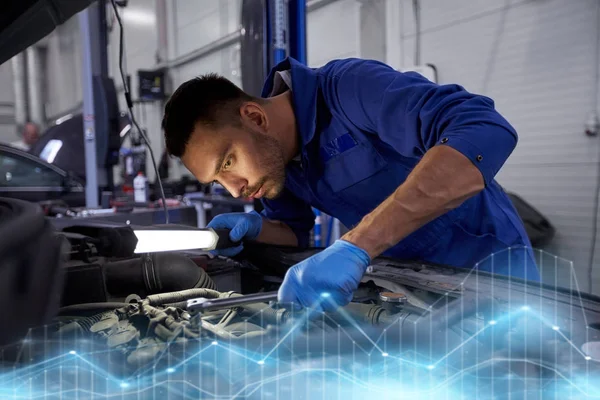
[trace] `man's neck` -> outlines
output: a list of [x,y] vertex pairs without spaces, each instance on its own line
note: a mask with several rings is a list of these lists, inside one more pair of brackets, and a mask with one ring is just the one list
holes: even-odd
[[296,118],[294,112],[292,98],[292,92],[289,90],[281,94],[270,98],[269,99],[268,111],[271,126],[274,137],[278,140],[282,147],[284,154],[286,164],[298,155],[300,151],[300,139],[296,124]]

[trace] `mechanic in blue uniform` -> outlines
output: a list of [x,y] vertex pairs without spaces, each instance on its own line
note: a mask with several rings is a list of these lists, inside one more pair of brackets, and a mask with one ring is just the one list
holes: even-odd
[[[470,93],[458,85],[438,85],[413,72],[401,73],[378,61],[355,59],[335,60],[318,69],[309,68],[290,58],[278,64],[268,76],[261,99],[248,95],[225,78],[212,74],[192,79],[179,87],[166,105],[162,124],[169,154],[180,157],[186,167],[203,183],[219,182],[235,197],[262,198],[264,212],[222,214],[213,219],[209,226],[231,229],[231,240],[251,240],[278,245],[307,246],[314,221],[313,207],[339,219],[350,231],[326,249],[292,267],[287,273],[279,292],[280,301],[328,310],[348,303],[372,259],[380,254],[405,259],[415,259],[467,268],[475,268],[531,280],[539,280],[539,275],[523,224],[510,201],[494,178],[517,144],[517,133],[495,109],[492,99]],[[512,254],[495,262],[477,263],[493,253]],[[241,246],[221,251],[223,255],[232,256],[242,250]],[[506,248],[521,249],[512,253]]]

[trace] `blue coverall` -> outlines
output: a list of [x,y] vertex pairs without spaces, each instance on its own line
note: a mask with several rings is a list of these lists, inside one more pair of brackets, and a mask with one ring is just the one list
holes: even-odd
[[[287,223],[295,233],[301,246],[307,246],[314,219],[311,206],[339,219],[346,226],[351,228],[378,206],[399,187],[427,151],[435,145],[450,146],[464,155],[480,170],[485,182],[485,189],[456,208],[425,225],[388,250],[383,255],[405,259],[414,259],[460,267],[472,268],[539,281],[539,275],[523,224],[509,199],[493,178],[516,146],[517,135],[514,129],[495,109],[492,99],[469,93],[459,85],[437,85],[414,72],[401,73],[380,62],[357,59],[335,60],[320,68],[310,68],[289,57],[272,70],[263,88],[263,98],[271,94],[275,71],[291,71],[293,104],[301,147],[301,161],[287,164],[284,191],[278,199],[263,199],[265,217]],[[493,253],[497,254],[497,262],[480,262]]]

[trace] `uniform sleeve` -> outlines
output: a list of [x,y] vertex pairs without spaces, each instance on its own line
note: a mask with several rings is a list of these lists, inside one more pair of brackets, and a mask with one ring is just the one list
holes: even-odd
[[313,212],[311,206],[296,196],[286,188],[285,188],[280,196],[275,199],[261,199],[264,209],[261,213],[268,219],[273,220],[280,221],[288,225],[296,235],[299,247],[304,248],[309,246],[310,232],[314,225],[314,221],[315,217]]
[[516,146],[517,134],[513,127],[495,110],[493,101],[486,97],[469,93],[459,85],[438,85],[429,81],[417,73],[401,73],[380,62],[354,59],[330,64],[322,70],[326,93],[332,108],[341,114],[359,129],[376,134],[385,142],[401,154],[410,157],[420,157],[434,145],[448,145],[464,155],[482,172],[485,184],[489,184]]

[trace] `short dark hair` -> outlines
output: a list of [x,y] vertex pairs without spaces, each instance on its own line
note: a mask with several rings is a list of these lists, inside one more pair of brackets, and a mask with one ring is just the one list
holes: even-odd
[[180,158],[184,153],[195,126],[199,122],[208,127],[216,128],[240,122],[239,109],[243,102],[258,100],[246,93],[229,80],[217,74],[211,73],[191,79],[181,85],[173,94],[166,104],[162,124],[165,138],[167,153]]

